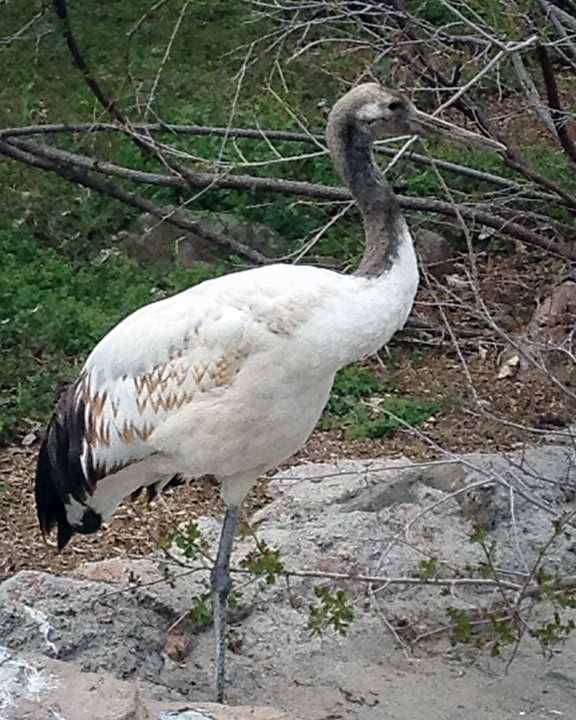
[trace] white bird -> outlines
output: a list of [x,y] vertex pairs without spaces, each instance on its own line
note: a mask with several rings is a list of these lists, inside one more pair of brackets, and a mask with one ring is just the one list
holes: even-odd
[[111,517],[121,501],[141,487],[152,486],[160,492],[176,474],[191,479],[210,474],[219,480],[226,510],[217,557],[211,576],[216,642],[216,698],[222,702],[224,691],[225,616],[231,583],[229,565],[239,505],[258,478],[300,449],[321,416],[337,370],[378,350],[403,326],[411,310],[418,284],[417,262],[410,233],[391,188],[383,184],[372,156],[372,142],[379,135],[456,130],[416,110],[403,95],[370,82],[352,89],[332,108],[327,125],[327,143],[335,165],[357,201],[364,220],[366,243],[364,258],[353,276],[315,267],[278,264],[240,272],[205,282],[173,297],[143,307],[118,324],[95,347],[78,377],[59,402],[39,454],[35,490],[40,527],[45,535],[56,525],[60,550],[75,532],[92,533]]

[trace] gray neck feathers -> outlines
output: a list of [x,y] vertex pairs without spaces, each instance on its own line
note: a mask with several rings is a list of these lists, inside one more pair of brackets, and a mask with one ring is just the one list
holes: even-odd
[[372,158],[372,142],[369,136],[358,129],[351,120],[341,116],[333,119],[328,128],[327,137],[334,164],[348,186],[356,201],[363,217],[365,232],[365,253],[356,274],[366,276],[377,276],[389,270],[397,256],[399,246],[403,238],[401,216],[399,204],[390,186],[382,183],[380,173]]

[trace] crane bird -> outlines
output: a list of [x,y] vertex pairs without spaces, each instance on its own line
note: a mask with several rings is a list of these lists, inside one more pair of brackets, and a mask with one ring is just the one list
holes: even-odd
[[372,157],[372,141],[382,135],[433,132],[474,135],[418,111],[402,94],[369,82],[351,90],[334,105],[327,123],[327,143],[335,166],[353,195],[362,214],[365,230],[365,253],[358,269],[352,276],[317,267],[276,264],[212,279],[170,298],[142,307],[114,327],[93,350],[76,380],[61,397],[39,453],[35,490],[39,523],[45,536],[56,525],[59,550],[63,548],[74,533],[93,533],[109,520],[122,500],[143,486],[160,491],[177,475],[190,479],[210,474],[219,480],[226,509],[216,560],[210,576],[216,640],[215,665],[216,700],[223,701],[226,609],[231,585],[229,566],[239,506],[257,478],[299,450],[320,418],[338,369],[379,349],[406,322],[418,287],[417,261],[410,233],[392,189],[383,183]]

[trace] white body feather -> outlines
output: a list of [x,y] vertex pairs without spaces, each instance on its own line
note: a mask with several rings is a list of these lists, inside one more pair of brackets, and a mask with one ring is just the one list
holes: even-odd
[[211,473],[222,482],[222,496],[228,505],[238,505],[258,476],[296,452],[305,442],[325,407],[336,370],[379,349],[407,319],[418,284],[417,263],[408,230],[403,222],[403,238],[391,269],[379,277],[346,276],[332,271],[306,266],[274,265],[210,280],[178,295],[140,309],[116,326],[97,346],[87,360],[76,394],[76,403],[85,405],[82,463],[87,477],[90,464],[99,471],[95,491],[82,504],[71,498],[66,510],[71,526],[79,525],[86,505],[108,520],[122,499],[141,486],[168,482],[175,473],[191,478]]

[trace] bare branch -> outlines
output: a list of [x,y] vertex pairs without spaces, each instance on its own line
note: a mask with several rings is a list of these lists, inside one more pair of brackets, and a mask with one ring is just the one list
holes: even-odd
[[108,179],[101,179],[93,177],[85,169],[79,168],[25,151],[12,145],[0,138],[0,153],[20,162],[43,170],[52,172],[64,179],[120,201],[127,205],[155,216],[171,224],[198,235],[224,249],[228,252],[232,252],[246,258],[257,265],[268,264],[271,260],[259,252],[237,241],[227,237],[202,221],[185,218],[179,213],[171,209],[164,208],[145,198],[136,195],[125,190]]
[[[267,143],[271,141],[313,143],[323,146],[325,141],[322,135],[248,128],[230,128],[190,125],[173,125],[161,123],[135,123],[131,125],[132,132],[146,136],[158,134],[169,134],[187,136],[216,136],[242,138],[261,140]],[[116,131],[125,132],[125,128],[112,123],[55,123],[6,128],[0,128],[0,137],[20,137],[39,134],[44,135],[74,133],[94,133],[106,131]],[[528,185],[522,185],[512,180],[484,171],[435,158],[434,163],[438,168],[484,182],[492,184],[541,199],[558,201],[556,195],[542,193],[535,191]],[[430,156],[409,152],[404,155],[406,160],[431,166]],[[378,144],[375,148],[375,154],[393,157],[397,154],[396,150]]]
[[537,56],[542,70],[548,98],[548,103],[553,112],[552,119],[555,130],[564,150],[573,162],[576,162],[576,145],[566,129],[566,116],[563,112],[561,106],[554,72],[547,49],[541,44],[537,50]]
[[155,98],[156,90],[165,65],[170,55],[172,47],[188,7],[190,0],[184,0],[182,6],[181,10],[174,27],[162,59],[159,66],[152,86],[144,113],[145,117],[147,116],[150,111],[153,102]]
[[81,50],[74,36],[70,20],[68,13],[67,0],[53,0],[53,7],[62,24],[63,34],[75,64],[82,73],[83,77],[93,93],[100,103],[112,116],[116,121],[123,125],[126,124],[126,120],[115,101],[108,97],[92,74]]
[[537,88],[533,80],[527,71],[519,52],[515,52],[510,55],[513,66],[521,86],[523,88],[528,101],[542,122],[552,135],[557,136],[557,131],[549,110],[541,101]]
[[[10,142],[0,139],[0,153],[16,159],[9,151],[18,149],[30,158],[44,158],[45,164],[34,165],[57,173],[56,168],[62,169],[61,176],[66,177],[66,168],[79,167],[85,172],[89,170],[103,174],[114,175],[135,182],[175,188],[203,188],[210,187],[243,190],[255,190],[338,201],[348,201],[353,198],[347,189],[320,185],[304,182],[232,175],[220,175],[212,173],[186,171],[186,178],[131,170],[108,163],[103,163],[84,156],[27,141],[14,139]],[[514,222],[477,208],[454,204],[433,199],[399,196],[401,208],[423,212],[431,212],[471,220],[571,260],[576,260],[576,249],[561,240],[550,239]],[[234,251],[259,263],[270,261],[258,254],[263,259],[257,260],[253,250],[243,248]],[[229,245],[234,241],[220,237],[214,241],[221,245]],[[209,239],[206,228],[201,232],[190,227],[185,227]],[[134,206],[134,201],[127,202],[116,193],[115,198]],[[151,213],[162,217],[157,211]],[[131,193],[126,193],[126,197],[132,197]],[[71,176],[66,178],[77,182]]]
[[40,19],[46,14],[47,10],[43,8],[43,10],[36,14],[16,32],[7,38],[3,38],[1,43],[0,50],[0,54],[4,51],[16,40],[22,37],[22,35]]

